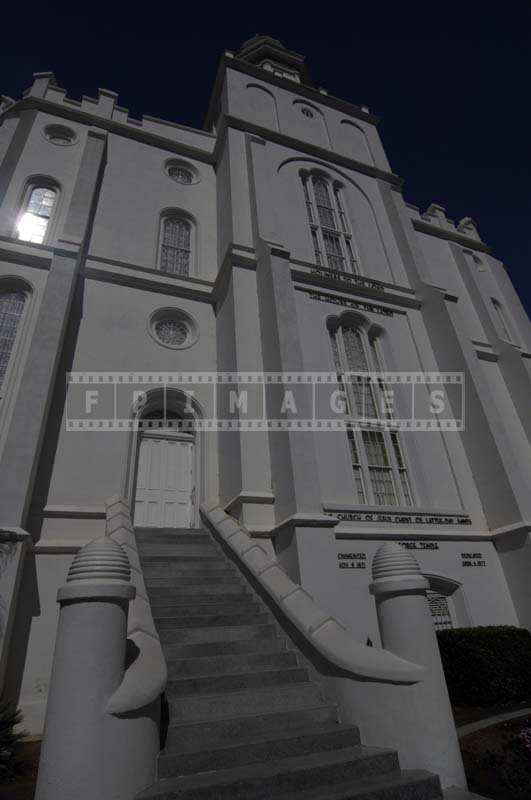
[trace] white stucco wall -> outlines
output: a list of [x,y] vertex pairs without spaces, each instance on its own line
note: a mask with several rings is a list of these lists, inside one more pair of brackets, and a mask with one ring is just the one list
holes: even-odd
[[[326,323],[349,316],[345,306],[310,298],[306,290],[316,285],[351,302],[384,306],[392,315],[366,310],[353,313],[368,326],[379,326],[382,356],[389,370],[418,371],[459,368],[477,390],[465,411],[481,419],[483,441],[472,442],[460,433],[410,432],[402,436],[414,494],[414,513],[459,512],[469,524],[407,523],[342,521],[336,529],[300,528],[293,539],[275,539],[279,556],[324,607],[344,621],[357,638],[379,643],[373,599],[368,592],[371,559],[381,541],[399,531],[405,541],[415,541],[415,554],[425,572],[459,584],[457,603],[460,624],[531,624],[530,598],[524,582],[531,566],[525,486],[529,484],[530,440],[524,417],[529,385],[529,324],[502,264],[444,218],[441,210],[425,218],[403,206],[403,217],[393,216],[381,185],[397,185],[370,116],[310,90],[229,68],[221,79],[214,107],[236,119],[235,125],[213,114],[217,136],[152,118],[132,122],[108,92],[96,100],[68,101],[57,87],[49,87],[46,98],[57,105],[57,114],[38,112],[7,184],[0,217],[0,278],[18,276],[32,286],[31,312],[25,320],[0,413],[0,458],[53,254],[50,246],[27,246],[12,238],[25,186],[37,174],[54,179],[61,190],[48,245],[58,244],[76,183],[89,127],[106,137],[106,160],[65,341],[51,413],[46,424],[27,526],[35,537],[36,551],[25,578],[28,590],[21,607],[28,627],[21,696],[27,727],[34,733],[41,729],[57,617],[56,594],[76,548],[103,531],[102,508],[106,496],[127,491],[135,464],[130,432],[71,432],[66,429],[64,371],[168,372],[260,369],[266,363],[296,363],[301,370],[334,371]],[[234,513],[261,534],[292,512],[354,510],[352,469],[344,432],[307,435],[308,448],[286,448],[282,435],[222,433],[201,435],[201,500],[219,497],[224,504],[234,499]],[[381,283],[370,296],[362,287],[331,288],[325,277],[309,278],[315,259],[299,171],[319,171],[340,184],[362,276]],[[182,211],[194,222],[194,259],[190,276],[180,279],[157,270],[160,215],[169,210]],[[180,350],[163,347],[149,334],[149,317],[160,308],[180,309],[194,319],[199,336],[194,346]],[[268,265],[262,239],[283,253],[274,273],[289,297],[260,296],[260,281]],[[46,141],[41,131],[49,122],[67,124],[78,136],[76,144],[61,148]],[[502,303],[518,339],[509,353],[500,346],[500,331],[491,297]],[[189,186],[172,182],[163,168],[170,158],[189,164],[200,180]],[[0,160],[17,126],[13,114],[0,127]],[[290,311],[280,352],[275,301]],[[364,554],[352,560],[366,567],[339,568],[338,552]],[[481,553],[482,566],[465,567],[463,553]],[[304,477],[310,474],[315,458],[315,482],[304,490]],[[493,461],[495,468],[485,472],[478,453]],[[130,397],[117,403],[130,413]],[[416,231],[413,221],[432,227]]]

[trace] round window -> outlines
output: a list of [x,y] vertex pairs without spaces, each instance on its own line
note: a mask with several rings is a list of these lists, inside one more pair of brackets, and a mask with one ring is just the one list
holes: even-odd
[[183,185],[191,185],[197,183],[199,180],[199,176],[196,169],[187,163],[172,159],[172,160],[166,162],[165,167],[166,174],[174,181]]
[[168,168],[168,173],[169,177],[175,181],[182,184],[191,184],[193,181],[193,177],[191,172],[187,168],[177,166],[173,166]]
[[51,143],[62,146],[71,145],[75,143],[77,139],[75,132],[71,129],[65,126],[55,124],[49,125],[44,128],[44,137]]
[[158,344],[171,348],[178,349],[190,347],[197,341],[198,335],[198,329],[195,320],[185,312],[178,309],[168,308],[163,308],[153,313],[149,322],[149,332]]
[[163,343],[172,346],[181,346],[185,343],[189,336],[189,328],[185,323],[175,319],[161,319],[155,323],[154,330],[156,337]]

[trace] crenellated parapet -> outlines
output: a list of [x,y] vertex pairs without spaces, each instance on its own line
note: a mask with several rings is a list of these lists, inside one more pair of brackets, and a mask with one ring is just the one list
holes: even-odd
[[36,107],[46,112],[76,119],[98,126],[108,126],[117,125],[124,126],[131,131],[141,132],[147,135],[163,137],[166,141],[196,147],[211,153],[214,147],[215,136],[211,133],[167,120],[162,120],[145,114],[139,119],[134,118],[127,107],[119,105],[119,94],[109,88],[99,88],[96,97],[84,95],[79,99],[69,96],[66,89],[59,86],[52,71],[34,73],[32,85],[23,92],[21,100],[2,96],[0,103],[0,114],[17,108]]
[[436,203],[431,203],[425,212],[420,215],[420,218],[427,223],[438,227],[445,231],[451,232],[477,241],[481,241],[476,224],[471,217],[463,217],[456,225],[455,221],[448,217],[446,213],[446,209],[441,205]]

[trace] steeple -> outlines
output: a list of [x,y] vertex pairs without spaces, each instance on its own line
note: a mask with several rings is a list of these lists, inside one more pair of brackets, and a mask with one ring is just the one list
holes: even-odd
[[256,35],[244,43],[236,57],[248,62],[280,77],[308,84],[310,83],[304,56],[288,49],[278,40],[266,35]]

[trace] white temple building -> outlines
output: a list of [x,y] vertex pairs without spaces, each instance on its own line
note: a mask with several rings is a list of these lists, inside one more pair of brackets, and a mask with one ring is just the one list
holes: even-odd
[[[22,707],[25,728],[35,735],[43,731],[58,619],[57,594],[79,549],[105,532],[105,501],[116,494],[128,499],[136,529],[200,529],[202,506],[218,505],[359,643],[382,646],[374,596],[370,592],[372,559],[383,543],[395,542],[415,558],[428,581],[427,598],[435,628],[493,625],[531,626],[531,505],[530,324],[505,267],[480,236],[471,217],[454,223],[437,203],[422,212],[403,198],[401,178],[392,171],[378,133],[378,119],[368,109],[334,97],[311,82],[303,58],[269,37],[257,36],[221,58],[203,130],[152,117],[132,118],[112,90],[100,89],[96,98],[71,99],[50,73],[38,73],[21,99],[2,98],[0,122],[0,401],[1,681],[4,693]],[[340,423],[349,415],[362,421],[350,426]]]

